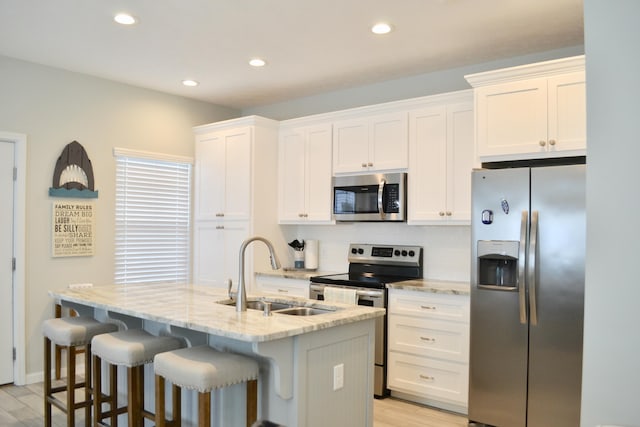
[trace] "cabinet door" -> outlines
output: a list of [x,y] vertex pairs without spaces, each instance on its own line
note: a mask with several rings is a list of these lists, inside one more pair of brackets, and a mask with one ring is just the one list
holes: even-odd
[[586,88],[584,71],[557,76],[548,79],[548,150],[552,152],[556,151],[579,150],[586,150]]
[[476,126],[477,150],[478,157],[489,156],[528,153],[546,153],[546,147],[540,145],[540,140],[546,143],[547,137],[547,78],[541,78],[481,87],[475,90],[477,122]]
[[[280,136],[279,145],[279,220],[282,222],[299,222],[303,220],[306,208],[305,203],[306,182],[305,173],[306,164],[305,147],[305,135],[302,129],[296,130],[289,130],[285,132]],[[329,173],[329,180],[332,178]]]
[[447,146],[447,131],[446,106],[440,106],[410,112],[410,165],[408,181],[408,193],[409,205],[408,222],[433,221],[442,222],[446,204]]
[[369,128],[367,119],[356,119],[337,122],[333,124],[333,173],[363,172],[368,170],[369,154]]
[[462,224],[469,224],[471,219],[471,171],[475,165],[474,142],[473,134],[474,126],[472,104],[458,104],[448,107],[447,116],[447,189],[445,217],[449,223]]
[[225,139],[223,134],[219,133],[200,135],[196,140],[195,151],[196,152],[195,171],[195,216],[196,220],[212,220],[221,217],[224,213],[225,181]]
[[251,202],[251,190],[252,162],[251,151],[252,133],[250,127],[244,127],[236,130],[228,131],[224,133],[225,143],[225,182],[224,199],[225,203],[224,218],[234,220],[250,218]]
[[368,163],[368,169],[372,171],[380,171],[394,169],[406,169],[408,166],[408,132],[407,113],[403,112],[376,116],[370,119],[370,137]]
[[305,198],[306,202],[305,219],[308,221],[319,222],[330,222],[332,218],[332,173],[331,169],[332,163],[331,124],[310,128],[306,133],[306,156],[305,160],[306,170],[306,179]]

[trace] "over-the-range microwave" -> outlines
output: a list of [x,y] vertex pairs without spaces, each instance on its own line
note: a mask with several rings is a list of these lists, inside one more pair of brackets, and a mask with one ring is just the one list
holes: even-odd
[[336,221],[352,222],[363,221],[373,222],[378,221],[406,221],[407,198],[406,194],[407,173],[392,173],[390,174],[377,174],[333,177],[333,214]]

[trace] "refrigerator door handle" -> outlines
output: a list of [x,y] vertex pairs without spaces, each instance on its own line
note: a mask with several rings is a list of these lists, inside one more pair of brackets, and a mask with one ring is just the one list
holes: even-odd
[[518,285],[519,301],[520,323],[525,325],[527,322],[526,300],[525,279],[526,253],[527,235],[528,215],[528,211],[522,211],[519,255],[518,260]]
[[532,211],[531,222],[530,244],[528,257],[529,259],[529,267],[527,280],[528,284],[529,298],[530,320],[531,325],[537,325],[536,289],[536,258],[537,250],[538,228],[539,223],[538,218],[539,214],[538,211]]

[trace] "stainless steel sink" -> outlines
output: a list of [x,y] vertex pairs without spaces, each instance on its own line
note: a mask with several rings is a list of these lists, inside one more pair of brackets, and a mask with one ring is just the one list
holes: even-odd
[[[271,311],[290,308],[294,306],[291,304],[277,302],[257,300],[248,300],[247,303],[247,308],[250,309],[259,310],[263,311],[264,309],[265,302],[271,302]],[[237,305],[235,300],[225,300],[224,301],[220,301],[217,303],[224,305],[233,306]]]
[[294,307],[282,309],[274,311],[275,313],[291,315],[302,316],[309,316],[330,313],[334,312],[334,310],[324,309],[319,308],[307,307],[297,306],[299,307]]

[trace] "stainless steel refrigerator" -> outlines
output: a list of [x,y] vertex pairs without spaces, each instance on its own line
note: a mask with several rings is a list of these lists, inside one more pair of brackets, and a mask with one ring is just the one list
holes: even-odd
[[472,177],[472,238],[469,424],[507,427],[579,427],[581,388],[583,325],[585,237],[586,228],[585,205],[585,165],[556,166],[474,170]]

